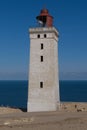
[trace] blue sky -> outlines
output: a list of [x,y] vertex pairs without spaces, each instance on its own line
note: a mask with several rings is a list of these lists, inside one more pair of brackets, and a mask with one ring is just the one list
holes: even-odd
[[29,52],[29,41],[28,30],[30,27],[37,26],[37,23],[35,17],[39,14],[41,9],[45,6],[49,11],[50,13],[54,18],[54,25],[59,31],[60,36],[59,39],[59,49],[58,47],[59,53],[59,65],[60,79],[79,79],[86,80],[87,78],[87,1],[85,0],[43,0],[45,1],[37,0],[1,0],[0,3],[0,80],[26,80],[28,77]]

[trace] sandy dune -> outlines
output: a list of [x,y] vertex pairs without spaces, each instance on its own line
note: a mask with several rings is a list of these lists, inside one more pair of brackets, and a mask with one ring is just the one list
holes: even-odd
[[[87,114],[86,110],[87,104],[75,103],[62,103],[61,105],[61,109],[60,111],[52,112],[48,112],[32,113],[22,112],[21,110],[15,109],[17,110],[13,109],[10,108],[9,107],[8,114],[4,112],[5,113],[0,114],[0,130],[87,130]],[[7,108],[3,108],[6,110]],[[9,111],[10,110],[10,113]]]

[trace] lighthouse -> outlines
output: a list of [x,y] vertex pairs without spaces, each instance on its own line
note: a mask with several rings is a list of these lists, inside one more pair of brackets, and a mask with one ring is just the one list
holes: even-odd
[[58,109],[60,101],[59,92],[59,78],[58,73],[59,75],[58,68],[58,38],[59,34],[57,29],[53,26],[53,17],[50,15],[48,10],[46,9],[42,9],[39,15],[39,16],[36,17],[36,19],[38,23],[38,27],[33,27],[29,29],[30,45],[30,55],[29,70],[29,74],[28,91],[28,95],[27,110],[28,112],[32,112],[49,111],[55,111]]

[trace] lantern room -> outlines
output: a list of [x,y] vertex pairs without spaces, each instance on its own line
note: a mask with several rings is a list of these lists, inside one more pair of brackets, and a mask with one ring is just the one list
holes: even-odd
[[36,17],[37,21],[38,19],[39,26],[44,27],[52,27],[53,25],[53,17],[50,15],[48,10],[46,9],[42,9],[39,16]]

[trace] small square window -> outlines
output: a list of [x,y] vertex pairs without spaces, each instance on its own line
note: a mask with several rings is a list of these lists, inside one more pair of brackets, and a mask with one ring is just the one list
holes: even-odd
[[38,34],[37,37],[40,38],[40,34]]
[[41,49],[43,49],[43,43],[41,43]]
[[39,57],[41,58],[41,62],[43,62],[43,56]]
[[44,38],[48,37],[46,36],[48,35],[44,34]]
[[40,82],[40,88],[43,88],[43,82]]

